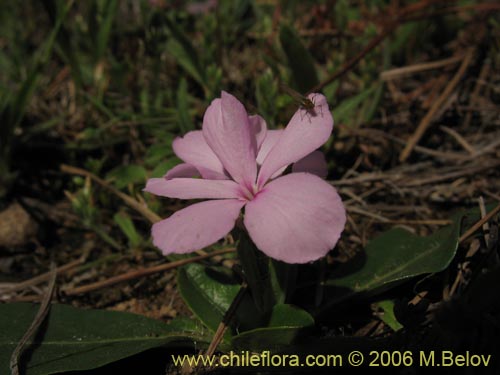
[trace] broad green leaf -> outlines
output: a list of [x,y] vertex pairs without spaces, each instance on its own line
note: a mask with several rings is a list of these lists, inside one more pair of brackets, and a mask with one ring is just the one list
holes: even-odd
[[147,178],[147,174],[145,168],[141,166],[137,165],[128,165],[126,166],[120,166],[114,169],[107,174],[107,179],[113,179],[115,185],[118,189],[122,189],[130,184],[140,183],[144,183]]
[[[46,324],[43,324],[38,335],[23,357],[28,360],[26,367],[26,375],[44,375],[70,371],[93,369],[152,348],[164,346],[194,347],[194,344],[204,346],[212,339],[200,326],[196,327],[185,323],[169,325],[146,317],[129,313],[100,310],[89,310],[77,309],[70,306],[54,304],[51,308]],[[9,374],[9,359],[18,341],[30,325],[38,309],[38,305],[27,303],[0,304],[0,374]]]
[[313,87],[319,83],[317,74],[312,56],[302,43],[299,37],[292,27],[286,24],[282,24],[280,31],[280,41],[283,49],[287,57],[288,63],[292,73],[293,80],[298,91],[302,93],[306,93]]
[[295,306],[284,304],[276,304],[273,309],[267,326],[263,328],[259,328],[239,334],[233,338],[232,343],[235,348],[240,349],[257,351],[264,350],[269,350],[273,351],[278,350],[294,343],[296,339],[314,325],[314,320],[310,314],[303,310]]
[[[220,267],[205,267],[199,264],[189,264],[179,270],[177,281],[180,294],[193,313],[209,328],[213,331],[216,330],[237,294],[240,289],[239,283],[229,274],[227,269]],[[234,324],[234,328],[240,331],[249,329],[257,326],[262,323],[263,316],[256,310],[250,297],[247,293],[239,305],[236,314],[236,318]],[[231,337],[228,331],[226,338]]]
[[390,300],[385,300],[375,303],[375,306],[382,310],[382,314],[379,316],[381,320],[393,330],[397,331],[403,328],[403,327],[396,318],[394,312],[394,301]]
[[458,240],[460,233],[460,219],[456,218],[452,225],[440,229],[428,237],[421,237],[413,234],[401,228],[394,228],[382,234],[367,244],[365,251],[350,262],[334,271],[326,282],[326,286],[334,288],[329,302],[337,302],[355,293],[379,291],[416,276],[428,273],[440,272],[448,266],[455,255],[458,244]]

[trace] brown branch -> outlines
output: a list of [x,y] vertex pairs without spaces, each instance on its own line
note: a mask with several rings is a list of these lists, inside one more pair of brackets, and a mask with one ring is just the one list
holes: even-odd
[[378,45],[389,35],[404,23],[413,22],[425,19],[452,13],[457,13],[468,10],[481,11],[493,11],[500,10],[500,5],[488,3],[460,6],[449,7],[433,12],[422,12],[428,7],[434,3],[438,3],[441,1],[423,1],[419,3],[410,5],[401,11],[396,17],[389,20],[384,20],[381,24],[388,24],[389,26],[385,27],[382,32],[370,41],[359,53],[346,63],[337,71],[329,77],[311,89],[309,92],[317,92],[321,90],[326,86],[345,74],[353,68],[367,54]]
[[60,167],[61,171],[70,174],[74,174],[84,176],[89,178],[97,183],[117,196],[125,202],[125,203],[148,219],[152,223],[160,222],[161,218],[159,216],[147,208],[147,207],[128,195],[121,192],[115,188],[111,186],[105,181],[90,172],[83,169],[67,165],[62,164]]
[[19,360],[24,347],[27,345],[47,316],[50,310],[52,296],[54,292],[57,274],[57,270],[54,263],[51,264],[50,279],[49,284],[38,311],[29,328],[28,329],[19,341],[10,358],[10,367],[12,375],[19,375]]
[[438,110],[442,110],[442,107],[445,102],[459,83],[466,71],[474,55],[474,49],[470,48],[467,52],[458,70],[452,79],[445,88],[442,93],[429,110],[418,126],[415,132],[408,141],[399,158],[400,162],[404,162],[410,155],[417,144],[423,136],[430,125],[434,117]]
[[184,265],[220,255],[233,252],[234,248],[228,249],[220,250],[186,259],[171,262],[151,267],[134,270],[121,275],[118,275],[105,280],[100,281],[86,285],[64,290],[61,291],[68,296],[81,294],[111,286],[117,283],[147,276],[156,273],[173,269]]
[[45,281],[49,280],[52,276],[53,272],[54,272],[58,275],[62,274],[67,271],[81,264],[85,261],[85,257],[83,256],[78,259],[70,262],[66,264],[55,269],[55,271],[50,271],[32,278],[16,284],[6,289],[1,291],[3,295],[15,292],[21,290],[28,288],[26,287],[37,285]]
[[459,239],[459,243],[463,242],[466,239],[471,236],[474,232],[482,227],[484,223],[485,223],[498,213],[500,212],[500,205],[499,203],[496,207],[481,219],[477,222],[462,235]]
[[355,56],[348,61],[338,70],[332,75],[322,82],[312,88],[308,93],[314,92],[318,92],[326,86],[345,74],[350,70],[367,54],[374,48],[380,44],[386,37],[396,29],[397,24],[392,24],[386,28],[378,35],[374,38]]

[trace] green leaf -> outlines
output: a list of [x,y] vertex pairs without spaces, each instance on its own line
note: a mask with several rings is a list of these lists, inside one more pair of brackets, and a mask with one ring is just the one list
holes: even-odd
[[[77,309],[70,306],[53,304],[45,325],[41,329],[44,334],[39,334],[22,358],[27,359],[26,375],[43,375],[61,372],[93,369],[152,348],[163,346],[190,347],[206,345],[211,339],[201,327],[189,327],[186,323],[169,325],[143,316],[121,312]],[[38,309],[37,305],[28,303],[0,304],[0,373],[9,374],[9,359],[18,341],[30,325]]]
[[266,120],[269,128],[273,128],[277,111],[276,104],[277,92],[277,88],[274,81],[272,72],[269,68],[257,79],[256,84],[255,95],[259,111],[264,117]]
[[170,39],[167,43],[167,49],[169,52],[177,61],[202,87],[206,88],[206,78],[203,70],[200,64],[199,57],[197,52],[190,40],[179,26],[171,19],[167,17],[165,21],[172,34],[173,39]]
[[[247,282],[256,307],[263,313],[270,312],[276,301],[276,297],[282,294],[280,290],[274,290],[273,287],[272,273],[270,268],[270,258],[259,250],[248,235],[247,232],[242,230],[240,233],[237,249],[239,259]],[[277,281],[274,286],[278,286]]]
[[398,321],[395,316],[394,311],[394,301],[390,300],[384,300],[376,303],[375,306],[382,310],[382,312],[379,316],[382,321],[394,331],[398,331],[404,327]]
[[345,100],[340,103],[332,112],[334,116],[336,123],[340,123],[345,124],[351,126],[356,126],[356,119],[358,119],[358,111],[360,106],[363,102],[369,98],[376,92],[377,88],[382,87],[379,85],[373,85],[360,93]]
[[308,92],[312,87],[316,86],[319,82],[313,59],[309,52],[303,45],[301,40],[292,27],[286,24],[282,24],[280,30],[280,41],[283,49],[287,57],[288,62],[296,88],[299,92],[304,93]]
[[338,268],[326,281],[326,285],[334,288],[330,302],[338,302],[356,293],[381,291],[413,277],[428,273],[439,272],[447,268],[456,253],[460,231],[460,220],[457,216],[452,225],[440,229],[428,237],[419,237],[401,228],[394,228],[382,234],[369,243],[364,252],[342,267]]
[[179,126],[182,134],[184,134],[191,130],[194,130],[195,128],[189,113],[189,104],[188,102],[189,94],[187,90],[187,82],[185,78],[182,78],[180,82],[179,87],[177,91],[177,107],[178,111],[177,113]]
[[259,351],[264,350],[276,351],[294,343],[299,336],[309,331],[309,328],[314,327],[314,320],[310,314],[296,306],[284,304],[276,304],[273,309],[267,327],[259,328],[239,334],[233,338],[232,343],[236,349]]
[[181,163],[182,161],[176,157],[172,157],[156,165],[156,166],[151,173],[151,177],[158,177],[156,178],[163,177],[166,173],[166,172],[175,166]]
[[140,183],[144,183],[147,178],[147,174],[145,168],[141,166],[137,165],[128,165],[126,166],[120,166],[114,169],[107,174],[107,179],[113,179],[115,185],[118,189],[122,189],[130,184]]
[[[227,269],[222,267],[205,267],[199,264],[189,264],[179,270],[177,280],[179,291],[183,299],[194,314],[209,328],[214,332],[222,320],[224,315],[239,291],[240,287],[239,283],[229,274]],[[240,330],[247,330],[255,327],[262,323],[263,317],[256,309],[252,302],[250,296],[246,294],[235,313],[236,317],[234,324],[234,328]],[[226,339],[230,337],[230,331],[226,335]]]
[[110,39],[111,32],[114,19],[116,15],[118,8],[118,0],[108,0],[108,1],[101,3],[96,4],[101,8],[95,16],[99,18],[98,24],[98,30],[96,36],[96,44],[94,53],[96,57],[96,62],[103,58],[105,53],[106,48]]
[[141,245],[144,241],[140,234],[137,231],[133,222],[129,216],[122,212],[120,212],[115,214],[113,218],[124,234],[127,236],[130,246],[135,248]]
[[148,167],[154,167],[159,163],[165,160],[173,155],[172,144],[173,138],[174,138],[171,134],[167,133],[167,137],[164,136],[163,138],[169,138],[165,141],[160,142],[150,145],[147,150],[144,159],[144,164]]

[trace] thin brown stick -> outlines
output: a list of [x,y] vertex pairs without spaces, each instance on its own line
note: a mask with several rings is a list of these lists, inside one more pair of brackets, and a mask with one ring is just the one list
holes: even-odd
[[475,155],[476,151],[458,132],[453,129],[443,125],[440,128],[455,139],[470,155]]
[[410,155],[414,148],[423,136],[430,125],[434,117],[438,110],[442,110],[442,107],[445,102],[459,83],[466,71],[474,55],[474,49],[470,48],[467,52],[458,70],[452,79],[445,88],[442,93],[429,110],[418,126],[415,132],[408,141],[399,158],[400,162],[404,162]]
[[161,218],[150,210],[147,207],[128,195],[121,192],[115,188],[111,186],[105,181],[101,179],[95,175],[83,169],[67,165],[62,164],[60,167],[61,171],[70,174],[74,174],[83,176],[88,177],[123,200],[125,203],[148,219],[152,223],[160,222]]
[[[15,284],[7,289],[1,290],[2,294],[7,294],[22,290],[28,287],[32,286],[37,285],[50,279],[52,276],[53,271],[50,271],[19,283]],[[81,264],[85,261],[85,257],[80,257],[79,259],[75,260],[57,268],[55,271],[58,276],[68,271]]]
[[[162,220],[161,217],[152,211],[146,206],[128,195],[121,192],[115,188],[109,185],[108,183],[97,176],[83,169],[67,165],[62,164],[60,167],[61,171],[66,173],[79,175],[87,177],[94,181],[106,189],[120,198],[128,205],[142,215],[152,223],[156,223]],[[201,256],[208,254],[203,250],[198,250],[194,252]],[[220,262],[222,258],[215,257],[214,259],[218,262]]]
[[392,24],[385,28],[384,28],[382,32],[371,40],[360,52],[348,61],[338,70],[333,74],[325,80],[312,88],[309,92],[318,92],[326,86],[345,74],[355,66],[358,62],[364,58],[364,56],[377,46],[389,35],[394,31],[398,24]]
[[407,182],[403,182],[399,185],[402,187],[410,187],[417,186],[444,181],[451,179],[465,176],[473,174],[480,172],[484,170],[495,168],[500,166],[500,160],[497,160],[490,163],[483,163],[479,165],[470,167],[464,167],[460,170],[452,172],[435,175],[418,179],[411,180]]
[[385,81],[390,80],[411,74],[427,70],[435,69],[454,64],[458,62],[465,57],[463,55],[459,55],[444,59],[430,62],[416,64],[408,66],[383,71],[380,75],[381,80]]
[[441,1],[423,1],[416,4],[412,4],[406,7],[395,19],[389,20],[385,20],[381,24],[387,25],[380,34],[375,37],[355,56],[343,65],[340,69],[310,90],[309,92],[317,92],[321,90],[326,86],[345,74],[349,71],[373,49],[381,43],[384,39],[398,28],[402,24],[452,13],[456,13],[467,10],[482,11],[491,11],[500,10],[500,6],[496,4],[482,4],[459,6],[446,8],[433,12],[423,12],[424,9],[434,3],[438,3]]
[[24,348],[29,342],[47,316],[50,309],[50,304],[55,287],[57,274],[57,270],[54,263],[51,264],[50,279],[49,284],[38,311],[29,328],[28,329],[19,341],[10,358],[10,369],[12,375],[19,375],[19,360]]
[[63,290],[64,294],[69,296],[74,295],[83,294],[110,286],[120,282],[147,276],[156,273],[173,269],[183,265],[195,262],[212,257],[228,253],[233,252],[235,248],[220,250],[186,259],[176,261],[151,267],[134,270],[121,275],[114,276],[108,279],[82,286]]
[[226,312],[216,331],[212,340],[205,354],[208,357],[212,356],[215,352],[225,333],[236,310],[244,296],[248,288],[248,284],[244,281],[241,285],[239,292],[233,300],[230,306]]
[[476,231],[482,227],[484,223],[488,221],[498,213],[500,212],[500,205],[499,203],[496,207],[481,219],[477,222],[459,238],[459,243],[463,242],[463,241],[469,237]]

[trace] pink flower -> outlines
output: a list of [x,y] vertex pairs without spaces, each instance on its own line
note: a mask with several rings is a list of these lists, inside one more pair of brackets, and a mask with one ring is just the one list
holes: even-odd
[[[326,163],[322,153],[316,150],[329,139],[333,126],[333,120],[324,96],[320,94],[312,94],[308,97],[315,103],[315,110],[298,109],[284,130],[268,130],[265,121],[259,115],[249,116],[244,107],[236,98],[223,91],[221,97],[213,101],[204,115],[202,131],[193,131],[174,141],[173,148],[177,156],[185,162],[171,169],[164,178],[149,179],[144,190],[157,195],[181,199],[210,199],[190,206],[153,225],[152,232],[154,244],[166,254],[192,252],[214,243],[222,238],[232,230],[244,206],[244,224],[251,238],[258,248],[270,257],[289,263],[304,263],[319,259],[335,246],[345,225],[346,217],[345,209],[335,189],[321,178],[326,176]],[[282,176],[285,168],[293,162],[292,173]]]

